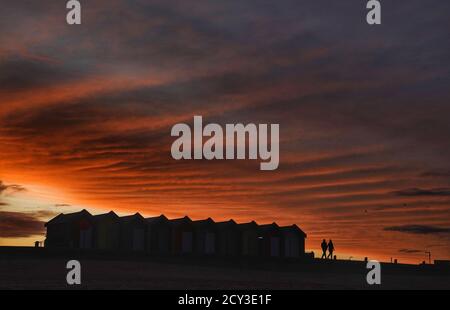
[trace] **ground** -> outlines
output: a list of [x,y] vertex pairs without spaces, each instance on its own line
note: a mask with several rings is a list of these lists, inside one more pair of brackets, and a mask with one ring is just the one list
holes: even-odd
[[[80,258],[81,267],[82,285],[76,288],[91,289],[246,289],[401,289],[450,289],[450,277],[448,272],[432,272],[416,270],[412,271],[401,271],[384,268],[381,286],[369,286],[366,282],[367,269],[363,263],[353,263],[350,269],[344,266],[342,262],[324,262],[316,261],[305,264],[290,263],[282,265],[278,262],[258,263],[253,266],[248,264],[242,265],[205,262],[204,264],[193,259],[179,260],[156,259],[151,260],[141,259],[137,260],[121,259],[106,260],[102,259]],[[0,257],[0,289],[73,289],[66,282],[66,268],[67,258]]]

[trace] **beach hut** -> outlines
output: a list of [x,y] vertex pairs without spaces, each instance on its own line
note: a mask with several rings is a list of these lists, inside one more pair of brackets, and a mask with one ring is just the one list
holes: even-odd
[[90,249],[93,245],[93,220],[92,216],[88,211],[83,209],[82,211],[68,214],[60,214],[45,224],[47,231],[45,243],[45,247],[52,248],[69,248]]
[[130,251],[135,251],[137,252],[144,251],[146,243],[145,241],[146,237],[146,223],[144,218],[138,213],[128,216],[124,216],[119,218],[120,222],[120,246],[121,250]]
[[229,221],[219,222],[216,223],[217,231],[217,244],[218,254],[221,256],[234,257],[240,255],[241,241],[240,235],[237,224],[234,220],[230,219]]
[[307,236],[296,224],[289,226],[280,227],[281,232],[282,231],[284,243],[284,257],[299,257],[305,255],[305,240]]
[[172,248],[172,254],[192,254],[194,247],[194,229],[192,221],[189,217],[186,216],[182,218],[174,219],[169,221],[171,226]]
[[111,212],[103,214],[93,216],[94,228],[94,248],[102,250],[119,250],[120,230],[120,223],[119,216],[112,211]]
[[264,257],[280,257],[282,252],[282,233],[279,227],[276,223],[271,223],[273,224],[260,225],[258,231],[259,229],[260,251],[260,255]]
[[192,222],[194,229],[195,239],[195,245],[194,249],[196,254],[201,255],[215,255],[216,253],[217,228],[214,221],[210,217],[209,219],[194,221]]
[[241,254],[244,256],[248,256],[255,257],[259,255],[259,237],[258,224],[254,221],[247,223],[238,224],[238,230],[240,235],[241,243],[240,241],[241,247]]
[[171,250],[171,226],[169,221],[165,215],[159,215],[161,216],[146,218],[145,220],[147,224],[147,251],[152,254],[165,255],[170,254]]

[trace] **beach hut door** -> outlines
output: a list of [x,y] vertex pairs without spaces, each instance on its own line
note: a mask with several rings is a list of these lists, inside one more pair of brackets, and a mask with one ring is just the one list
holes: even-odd
[[270,247],[271,253],[269,254],[273,257],[275,257],[279,256],[280,250],[280,242],[279,238],[273,237],[271,237],[270,240]]
[[205,250],[206,254],[214,254],[215,248],[215,237],[214,233],[208,232],[207,231],[205,238]]
[[193,236],[192,232],[183,232],[182,235],[182,252],[185,253],[190,253],[192,252],[193,240]]
[[136,251],[140,251],[144,250],[144,230],[142,229],[134,229],[133,232],[133,250]]

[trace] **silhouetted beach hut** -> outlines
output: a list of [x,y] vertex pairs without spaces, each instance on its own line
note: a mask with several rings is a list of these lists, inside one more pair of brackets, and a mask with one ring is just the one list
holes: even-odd
[[173,219],[169,221],[171,225],[172,231],[172,252],[175,254],[189,254],[193,253],[194,237],[194,230],[193,226],[192,221],[189,217],[185,216],[185,217],[177,219]]
[[279,227],[283,234],[284,246],[284,257],[299,257],[305,255],[305,240],[307,236],[298,226],[294,224],[295,225]]
[[214,221],[210,218],[203,220],[193,221],[192,225],[193,224],[195,236],[195,253],[201,255],[212,255],[216,254],[216,248],[217,228]]
[[259,256],[259,237],[258,224],[254,221],[251,222],[247,223],[238,224],[238,229],[240,233],[241,241],[241,254],[244,256]]
[[237,223],[231,219],[232,220],[221,222],[216,222],[217,232],[217,244],[218,254],[222,256],[236,256],[240,255],[241,243],[240,232],[239,232]]
[[45,247],[54,248],[69,248],[90,249],[93,245],[93,220],[92,216],[88,211],[83,209],[82,211],[68,214],[60,214],[45,224],[47,231],[45,243]]
[[111,212],[103,214],[93,216],[94,224],[94,248],[102,250],[119,250],[120,230],[120,223],[119,216],[112,211]]
[[146,227],[147,225],[144,218],[138,213],[133,215],[120,217],[120,240],[121,238],[120,247],[122,250],[133,251],[144,251],[146,243],[145,241],[146,233]]
[[271,224],[261,225],[259,227],[259,235],[261,256],[268,257],[280,257],[282,252],[281,250],[282,244],[281,242],[282,238],[282,233],[279,227],[275,222]]
[[169,221],[165,215],[159,215],[161,216],[146,218],[145,220],[147,224],[147,251],[150,253],[164,255],[170,254],[171,250],[171,226]]

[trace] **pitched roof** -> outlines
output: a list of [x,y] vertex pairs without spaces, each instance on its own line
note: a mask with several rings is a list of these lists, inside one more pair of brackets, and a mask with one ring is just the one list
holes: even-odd
[[232,219],[231,219],[227,221],[217,222],[216,221],[216,226],[220,229],[230,228],[232,227],[236,227],[238,224]]
[[209,218],[201,220],[193,221],[193,225],[198,228],[205,228],[209,226],[213,226],[215,224],[214,220],[212,220],[209,216]]
[[187,216],[184,217],[175,219],[172,219],[168,221],[173,225],[179,225],[185,223],[192,223],[192,220]]
[[111,211],[107,213],[93,216],[86,210],[84,209],[78,212],[66,214],[61,213],[46,223],[45,226],[52,224],[66,223],[80,219],[84,217],[90,218],[94,221],[99,221],[108,218],[114,218],[119,220],[123,223],[129,223],[135,220],[145,223],[167,222],[173,225],[178,225],[187,223],[195,225],[196,227],[200,227],[210,225],[215,225],[218,229],[223,229],[231,227],[236,227],[241,230],[256,229],[263,231],[274,229],[278,229],[282,231],[290,231],[299,233],[306,238],[307,234],[295,224],[288,226],[279,227],[275,222],[270,224],[259,225],[254,221],[238,224],[233,220],[231,219],[227,221],[217,222],[210,218],[202,220],[193,221],[187,216],[180,218],[169,220],[166,216],[162,214],[159,216],[151,217],[144,219],[141,214],[137,213],[127,216],[119,217],[115,212]]
[[94,215],[93,217],[94,221],[99,221],[110,218],[118,220],[119,218],[119,217],[115,212],[111,211],[110,212],[102,214]]
[[238,224],[238,228],[241,229],[256,229],[258,228],[258,224],[254,221],[250,221],[252,222]]
[[46,223],[45,222],[45,227],[50,224],[57,224],[66,223],[80,219],[84,217],[88,217],[92,218],[92,216],[87,210],[83,209],[83,210],[74,213],[64,214],[62,213],[58,215],[57,216]]
[[144,219],[140,213],[135,213],[135,214],[127,216],[120,217],[120,221],[123,223],[129,223],[136,220],[141,221],[142,221],[143,223]]
[[295,224],[292,224],[294,225],[280,227],[281,230],[284,231],[293,231],[302,234],[306,239],[307,235],[307,234]]
[[259,225],[259,228],[264,230],[269,229],[278,229],[279,227],[277,223],[273,222],[274,223],[266,224]]
[[267,224],[259,225],[258,230],[259,232],[264,234],[265,233],[273,233],[271,232],[279,233],[281,232],[280,227],[274,222],[270,224]]
[[163,222],[167,222],[169,221],[167,217],[165,215],[161,214],[160,216],[145,218],[145,221],[150,224],[158,223]]

